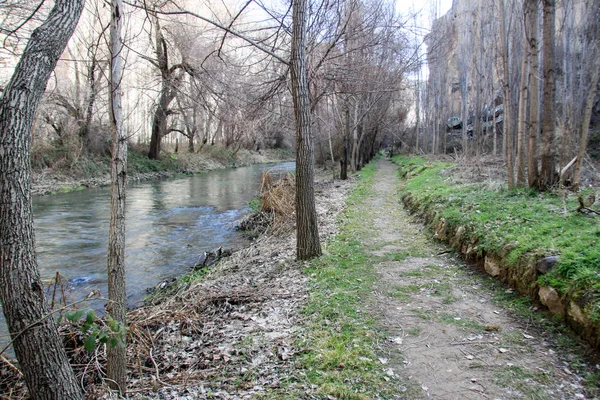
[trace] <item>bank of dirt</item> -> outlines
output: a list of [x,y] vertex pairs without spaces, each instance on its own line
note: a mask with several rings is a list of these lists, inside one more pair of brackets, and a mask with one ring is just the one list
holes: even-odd
[[[253,164],[286,161],[292,161],[292,156],[289,151],[281,150],[269,150],[253,151],[241,149],[235,153],[215,146],[208,146],[196,153],[164,153],[161,160],[148,160],[145,154],[130,149],[128,172],[128,181],[132,182],[163,178],[179,174],[192,174],[227,168],[234,168]],[[33,195],[48,195],[110,185],[110,158],[89,158],[81,157],[76,160],[57,162],[49,166],[38,166],[33,169],[31,190]]]
[[417,391],[408,398],[463,399],[515,399],[520,398],[557,399],[598,398],[599,393],[592,383],[585,380],[598,375],[600,366],[573,349],[560,345],[567,340],[564,335],[543,329],[533,320],[515,314],[512,309],[494,301],[500,297],[511,297],[511,290],[455,258],[446,248],[431,241],[426,237],[423,227],[404,211],[399,201],[398,182],[394,179],[396,168],[387,161],[380,161],[373,189],[376,193],[369,203],[373,234],[366,245],[373,256],[387,259],[374,265],[380,277],[373,298],[372,311],[379,316],[390,339],[384,347],[391,369],[399,375],[399,383],[409,381]]
[[[182,278],[165,295],[127,314],[130,331],[128,347],[129,397],[135,399],[235,399],[270,398],[268,393],[283,386],[293,376],[296,334],[302,323],[300,310],[307,298],[307,278],[302,271],[303,263],[295,262],[295,236],[292,217],[286,229],[279,227],[278,234],[266,234],[253,241],[252,245],[235,253],[207,271],[200,279]],[[336,219],[344,204],[347,192],[352,186],[352,180],[341,182],[323,178],[316,185],[316,197],[321,239],[324,243],[337,230]],[[103,376],[104,355],[101,347],[98,352],[88,353],[79,350],[73,360],[86,368],[77,368],[78,379],[86,383],[86,398],[113,398],[107,391]]]
[[[513,298],[512,291],[502,284],[470,267],[452,255],[447,248],[430,240],[421,224],[406,213],[401,205],[396,168],[388,161],[380,160],[371,190],[361,202],[360,241],[368,258],[363,268],[373,268],[377,276],[372,295],[364,301],[364,307],[378,322],[386,340],[376,343],[378,369],[397,396],[375,398],[424,399],[593,399],[600,395],[589,379],[600,374],[600,365],[580,352],[570,336],[541,327],[534,318],[523,317],[497,298]],[[262,235],[247,248],[235,253],[207,271],[201,279],[180,279],[170,294],[141,308],[129,312],[128,361],[129,399],[276,399],[284,392],[293,398],[320,399],[365,398],[357,393],[355,397],[321,397],[319,388],[309,383],[299,361],[303,349],[298,347],[298,340],[306,330],[306,316],[301,312],[309,295],[308,278],[303,270],[304,264],[295,261],[295,238],[291,222],[288,230],[279,230],[279,235]],[[322,242],[338,232],[338,220],[354,181],[333,181],[326,179],[317,183],[316,198]],[[104,347],[89,353],[79,349],[70,351],[79,381],[84,382],[87,399],[116,398],[107,391],[104,379]],[[11,372],[15,379],[0,384],[10,388],[15,398],[22,398],[24,390],[9,366],[2,364],[2,380]]]

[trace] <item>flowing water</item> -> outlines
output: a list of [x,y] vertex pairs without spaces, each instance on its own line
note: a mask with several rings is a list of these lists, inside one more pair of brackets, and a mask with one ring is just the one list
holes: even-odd
[[[187,177],[131,184],[127,190],[126,231],[126,278],[128,306],[132,307],[140,304],[148,288],[162,281],[188,272],[202,253],[219,247],[230,248],[240,247],[247,243],[243,235],[235,230],[235,224],[248,210],[248,202],[258,194],[262,171],[288,172],[294,169],[295,163],[257,165],[227,170],[219,170]],[[93,290],[99,290],[103,296],[107,296],[106,270],[110,205],[110,192],[107,187],[51,196],[33,198],[38,261],[42,278],[46,286],[58,272],[68,279],[68,297],[70,301],[77,301]],[[3,315],[0,315],[0,349],[8,340]],[[101,309],[105,301],[97,301],[90,307]]]

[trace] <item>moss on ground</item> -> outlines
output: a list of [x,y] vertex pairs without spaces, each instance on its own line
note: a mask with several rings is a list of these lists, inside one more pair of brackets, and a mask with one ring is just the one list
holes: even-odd
[[[548,273],[537,278],[539,285],[551,285],[561,293],[568,293],[586,301],[585,312],[592,321],[600,322],[600,216],[590,217],[577,212],[578,202],[575,195],[566,196],[550,192],[541,193],[524,188],[509,190],[504,186],[489,182],[457,183],[449,171],[451,163],[430,161],[420,157],[397,156],[392,160],[400,166],[399,173],[405,180],[403,194],[410,194],[415,201],[414,212],[423,213],[427,210],[434,210],[437,216],[433,224],[444,218],[449,229],[454,232],[460,227],[464,227],[463,240],[475,244],[475,254],[501,254],[503,260],[508,266],[519,268],[548,255],[560,255],[559,263]],[[590,194],[584,191],[583,196]]]

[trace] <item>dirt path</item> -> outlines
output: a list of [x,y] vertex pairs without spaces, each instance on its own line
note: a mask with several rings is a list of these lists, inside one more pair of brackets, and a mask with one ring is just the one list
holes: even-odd
[[577,357],[553,346],[555,339],[540,331],[522,317],[511,315],[511,311],[495,304],[491,298],[508,290],[500,285],[445,253],[445,249],[427,239],[421,226],[401,208],[398,192],[399,182],[394,178],[396,169],[390,162],[381,160],[378,165],[372,195],[368,203],[373,221],[364,221],[371,225],[373,234],[364,243],[374,260],[382,260],[374,265],[380,278],[374,294],[373,312],[380,316],[389,339],[383,347],[385,353],[380,360],[388,369],[391,384],[395,381],[410,399],[432,398],[437,399],[577,399],[592,398],[585,390],[583,379],[574,372],[571,364],[577,362]]

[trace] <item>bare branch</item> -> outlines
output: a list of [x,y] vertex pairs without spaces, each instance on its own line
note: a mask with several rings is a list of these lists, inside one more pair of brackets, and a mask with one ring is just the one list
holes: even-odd
[[186,15],[194,17],[225,31],[230,34],[243,40],[252,46],[276,59],[284,64],[289,65],[289,61],[284,59],[272,51],[266,48],[259,43],[243,34],[238,32],[210,19],[193,12],[187,10],[175,11],[162,11],[139,6],[139,5],[128,2],[125,3],[133,7],[145,9],[153,13],[163,15]]

